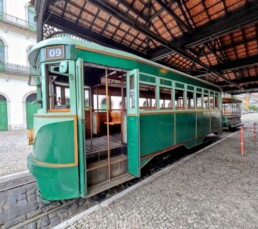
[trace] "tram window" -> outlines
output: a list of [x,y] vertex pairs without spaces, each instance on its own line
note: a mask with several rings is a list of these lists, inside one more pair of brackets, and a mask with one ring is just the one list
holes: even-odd
[[[143,110],[149,110],[156,109],[156,86],[144,84],[139,84],[140,93],[140,97],[139,101],[142,106],[140,104],[140,109]],[[143,99],[145,100],[142,100]]]
[[57,105],[61,105],[62,104],[61,99],[61,87],[60,86],[56,86],[56,99],[57,99],[56,103]]
[[110,100],[111,104],[111,108],[113,111],[113,109],[115,110],[122,109],[122,100],[121,102],[122,98],[121,96],[111,96],[111,102]]
[[70,104],[70,88],[65,88],[65,105],[69,106]]
[[170,88],[160,87],[160,104],[159,102],[160,109],[172,109],[172,89]]
[[70,93],[69,82],[69,78],[65,76],[47,75],[46,82],[48,90],[47,91],[47,109],[50,110],[57,111],[61,109],[65,109],[70,108]]
[[187,91],[187,108],[193,109],[194,107],[195,109],[194,98],[194,92]]
[[205,109],[209,109],[209,99],[208,95],[204,95],[203,98],[203,108]]
[[197,109],[202,109],[203,107],[202,94],[198,93],[196,93],[196,105]]
[[182,90],[176,89],[175,92],[175,105],[176,109],[181,110],[179,109],[184,109],[184,91]]
[[49,87],[48,94],[48,102],[47,106],[48,110],[57,109],[66,109],[70,107],[70,88],[69,88],[66,86],[59,86],[58,83],[57,78],[50,76],[48,81],[49,83],[48,89]]
[[214,109],[214,96],[210,96],[210,109]]
[[87,109],[89,106],[89,90],[87,89],[85,89],[85,104],[84,104]]
[[143,98],[140,98],[139,101],[139,106],[142,107],[147,107],[147,99]]
[[215,105],[214,103],[215,107],[213,108],[218,109],[219,107],[219,101],[218,96],[215,96]]

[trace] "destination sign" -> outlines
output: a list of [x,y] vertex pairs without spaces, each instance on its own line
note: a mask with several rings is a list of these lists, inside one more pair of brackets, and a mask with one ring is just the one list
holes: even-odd
[[64,59],[65,55],[64,47],[63,45],[61,46],[57,46],[47,47],[45,50],[45,56],[46,60],[62,59]]

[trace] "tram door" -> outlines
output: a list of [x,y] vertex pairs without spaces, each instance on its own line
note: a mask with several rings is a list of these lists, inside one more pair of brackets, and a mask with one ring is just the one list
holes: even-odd
[[139,115],[139,103],[138,105],[139,97],[139,71],[140,70],[137,69],[127,72],[127,111],[128,109],[127,118],[127,136],[128,158],[128,172],[132,175],[138,177],[140,176],[140,153],[139,148],[140,150],[139,129],[140,124]]
[[77,104],[78,135],[78,145],[79,161],[79,165],[80,187],[80,192],[82,197],[88,196],[87,195],[87,179],[86,181],[87,176],[86,172],[87,170],[86,166],[85,149],[85,112],[84,108],[85,106],[84,79],[84,71],[83,60],[79,58],[76,62],[76,98]]

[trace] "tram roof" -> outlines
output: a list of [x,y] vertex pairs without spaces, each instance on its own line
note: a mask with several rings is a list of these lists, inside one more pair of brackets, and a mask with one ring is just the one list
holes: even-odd
[[126,59],[130,59],[138,62],[142,62],[165,70],[168,70],[173,73],[196,80],[220,89],[217,85],[192,76],[186,73],[176,70],[155,62],[138,56],[130,53],[110,48],[103,46],[87,41],[79,40],[80,39],[66,37],[66,38],[62,37],[58,37],[56,38],[52,38],[45,40],[42,41],[36,44],[29,52],[28,59],[31,66],[36,67],[38,56],[40,49],[45,47],[59,45],[73,45],[84,48],[87,48],[92,51],[101,52],[105,52],[108,56],[109,52],[111,54],[115,54],[125,58]]
[[198,0],[194,1],[188,0],[177,0],[171,1],[161,0],[68,0],[32,0],[37,12],[37,26],[38,40],[60,35],[65,32],[102,45],[132,53],[145,58],[179,70],[196,77],[220,86],[223,91],[234,94],[258,91],[258,0]]

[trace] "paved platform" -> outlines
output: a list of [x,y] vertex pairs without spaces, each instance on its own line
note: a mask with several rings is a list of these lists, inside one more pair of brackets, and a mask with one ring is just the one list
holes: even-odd
[[28,145],[27,134],[27,130],[17,130],[15,131],[0,131],[0,177],[20,172],[27,170],[26,162],[26,158],[29,153],[32,152],[32,146]]
[[72,220],[59,226],[59,228],[156,228],[242,228],[258,228],[258,143],[254,143],[249,133],[245,140],[245,155],[242,157],[240,153],[239,132],[236,132],[226,139],[215,145],[209,148],[191,156],[168,168],[158,176],[134,190],[128,193],[109,204],[104,204],[92,210],[87,210],[84,215],[76,218],[76,223]]

